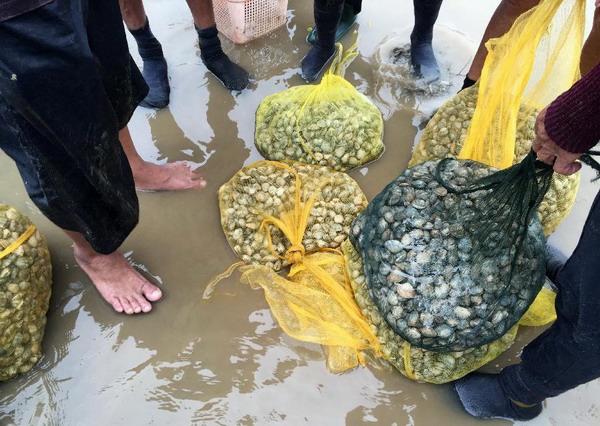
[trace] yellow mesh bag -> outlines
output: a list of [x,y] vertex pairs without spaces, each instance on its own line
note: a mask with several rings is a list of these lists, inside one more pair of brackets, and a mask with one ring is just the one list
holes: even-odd
[[[243,169],[219,191],[223,228],[227,235],[240,228],[240,220],[244,221],[242,234],[246,234],[250,241],[261,241],[247,253],[255,252],[246,262],[254,263],[242,268],[242,281],[263,289],[271,310],[283,330],[293,337],[305,341],[326,346],[327,364],[330,371],[340,372],[364,363],[363,351],[372,350],[379,354],[379,342],[354,301],[352,290],[346,277],[343,254],[327,245],[341,237],[345,239],[349,231],[348,226],[367,205],[366,198],[356,183],[347,175],[330,171],[325,168],[294,163],[288,164],[262,161]],[[268,193],[271,186],[268,182],[276,182],[284,191],[277,196],[281,203],[270,203],[258,194]],[[244,262],[238,262],[210,283],[203,297],[208,298],[221,278],[230,275],[234,267]],[[258,183],[261,189],[239,207],[231,204],[235,199],[238,203],[242,195],[247,195],[247,189]],[[243,219],[229,217],[234,210],[238,211],[241,206],[248,210]],[[286,265],[291,265],[287,279],[274,271]]]
[[[375,334],[380,342],[380,350],[384,358],[393,365],[404,375],[412,380],[438,384],[450,382],[476,370],[494,359],[507,349],[516,338],[519,325],[515,326],[499,339],[486,345],[460,352],[439,353],[425,350],[412,345],[398,336],[389,326],[370,297],[364,273],[364,264],[359,254],[348,240],[341,245],[345,257],[347,271],[357,304],[374,329]],[[547,324],[556,318],[553,300],[554,294],[549,290],[544,288],[519,323],[520,325],[539,326]]]
[[351,287],[345,273],[344,259],[341,253],[325,253],[308,254],[298,259],[287,278],[281,276],[264,266],[252,265],[243,267],[242,281],[263,289],[271,311],[281,327],[287,334],[296,339],[325,346],[328,370],[334,373],[339,373],[355,367],[360,364],[365,365],[364,351],[371,351],[380,356],[379,342],[369,324],[356,304]]
[[257,148],[265,158],[276,161],[289,160],[325,166],[338,171],[347,171],[375,160],[383,153],[383,120],[381,112],[370,100],[343,78],[343,74],[347,65],[358,55],[356,42],[344,55],[342,51],[342,46],[338,44],[338,54],[319,84],[298,86],[267,97],[261,103],[256,114],[255,140]]
[[232,249],[241,260],[247,263],[259,263],[278,271],[290,264],[282,256],[290,247],[290,242],[280,230],[274,229],[271,233],[271,241],[277,255],[272,254],[264,231],[260,228],[266,217],[282,217],[286,211],[292,211],[296,202],[296,196],[304,197],[316,193],[313,208],[308,211],[308,222],[301,242],[308,252],[321,248],[338,248],[348,235],[350,226],[354,218],[367,206],[367,199],[355,181],[346,174],[332,171],[324,167],[292,162],[286,164],[267,161],[260,161],[243,168],[219,189],[219,200],[222,228]]
[[555,306],[556,294],[551,290],[545,287],[540,292],[534,302],[524,316],[520,319],[519,324],[525,326],[540,326],[545,325],[556,320],[557,316],[556,315]]
[[30,370],[38,361],[42,355],[41,345],[46,324],[46,318],[51,292],[52,270],[50,256],[45,239],[26,216],[12,207],[0,203],[0,381],[9,380]]
[[479,87],[479,95],[470,128],[459,158],[475,160],[502,170],[513,164],[519,110],[522,104],[541,109],[570,87],[580,76],[579,67],[585,24],[585,0],[542,0],[538,5],[518,18],[510,30],[503,37],[490,40],[486,45],[489,53],[482,71]]
[[[538,112],[573,84],[579,77],[579,66],[585,23],[585,0],[542,0],[538,5],[518,18],[511,29],[503,37],[490,40],[486,46],[489,52],[479,83],[479,87],[461,93],[441,108],[427,127],[411,161],[411,165],[448,156],[474,160],[499,169],[504,169],[517,162],[529,151],[534,135],[534,123]],[[546,235],[553,232],[561,221],[567,216],[574,201],[579,181],[578,175],[569,177],[555,176],[552,188],[539,210]]]

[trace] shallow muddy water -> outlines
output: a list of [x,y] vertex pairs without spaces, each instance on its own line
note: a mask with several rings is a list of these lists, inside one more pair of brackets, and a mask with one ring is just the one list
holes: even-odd
[[[209,185],[205,190],[180,193],[140,193],[141,222],[122,248],[134,264],[162,288],[165,296],[148,315],[129,317],[115,313],[100,297],[74,261],[67,239],[37,211],[26,195],[14,165],[0,152],[0,200],[25,211],[46,235],[53,256],[54,284],[42,359],[32,372],[0,385],[0,424],[96,425],[197,424],[305,424],[328,425],[369,423],[434,425],[466,425],[479,423],[464,413],[450,385],[414,384],[386,364],[374,363],[342,375],[328,374],[320,346],[299,342],[286,336],[273,320],[261,291],[255,291],[239,283],[237,274],[222,282],[209,302],[200,299],[208,281],[236,260],[221,231],[216,192],[242,166],[261,158],[254,147],[254,111],[265,96],[302,83],[297,71],[299,62],[309,48],[303,40],[312,21],[309,1],[290,0],[287,27],[242,47],[223,41],[227,52],[255,75],[251,88],[240,94],[230,94],[201,64],[193,25],[184,1],[156,0],[145,2],[154,32],[163,44],[169,66],[172,88],[171,108],[157,112],[139,108],[130,126],[137,147],[145,158],[158,162],[186,160],[200,167]],[[396,30],[403,35],[412,21],[412,2],[408,0],[367,0],[358,21],[360,55],[347,70],[347,79],[374,101],[384,114],[386,151],[382,158],[363,169],[351,173],[370,199],[404,170],[424,119],[457,89],[435,99],[421,99],[399,92],[393,81],[383,81],[374,74],[377,45]],[[543,415],[530,425],[600,424],[597,381],[549,401]],[[448,33],[460,29],[459,41],[473,51],[497,2],[446,1],[438,22]],[[554,237],[569,251],[575,243],[574,227],[579,230],[596,189],[584,184],[574,213]],[[490,372],[517,361],[518,352],[539,330],[528,329],[510,351],[485,368]],[[438,54],[449,59],[448,42],[439,44]],[[354,37],[348,34],[343,41],[347,48]],[[492,421],[487,424],[508,424],[503,421]],[[457,73],[463,68],[454,62]]]

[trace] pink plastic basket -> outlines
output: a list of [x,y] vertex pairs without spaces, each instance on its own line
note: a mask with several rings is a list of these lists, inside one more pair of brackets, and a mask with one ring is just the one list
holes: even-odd
[[235,43],[242,44],[263,36],[285,24],[288,4],[288,0],[213,0],[213,7],[218,30]]

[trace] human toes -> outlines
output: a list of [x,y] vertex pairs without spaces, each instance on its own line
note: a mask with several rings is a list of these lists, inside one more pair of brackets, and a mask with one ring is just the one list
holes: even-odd
[[123,297],[119,299],[121,304],[123,308],[123,310],[126,314],[130,315],[134,313],[134,310],[130,303],[128,299],[124,297]]
[[129,303],[133,310],[133,312],[137,314],[138,313],[142,312],[142,308],[140,304],[136,295],[132,295],[134,296],[129,296],[128,299]]
[[113,300],[109,302],[110,304],[116,312],[121,313],[125,312],[124,311],[124,309],[121,303],[118,298],[114,298]]
[[141,309],[141,312],[147,313],[151,311],[152,310],[152,306],[150,302],[141,294],[136,294],[135,297],[137,302]]
[[198,189],[196,188],[202,189],[206,187],[207,186],[207,182],[201,178],[199,179],[192,179],[190,183],[190,189]]
[[162,295],[162,294],[161,290],[157,287],[147,282],[142,285],[142,293],[147,300],[151,302],[155,302],[161,299]]

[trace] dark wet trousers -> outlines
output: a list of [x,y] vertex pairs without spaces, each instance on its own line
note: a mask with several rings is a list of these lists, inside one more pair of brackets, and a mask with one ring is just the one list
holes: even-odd
[[132,172],[119,140],[119,130],[126,126],[139,102],[147,95],[148,87],[130,56],[117,0],[55,0],[49,4],[0,23],[0,148],[14,160],[24,181],[28,194],[40,210],[59,227],[82,234],[97,252],[107,254],[116,250],[137,224],[139,209]]
[[502,385],[511,398],[526,404],[536,404],[549,397],[555,396],[600,377],[600,317],[599,313],[600,295],[600,193],[596,198],[589,214],[579,242],[574,252],[557,275],[558,296],[556,302],[557,320],[549,329],[530,344],[523,351],[520,364],[506,368],[501,374]]
[[315,3],[319,4],[323,6],[335,6],[343,4],[347,4],[352,6],[354,10],[354,13],[357,14],[361,12],[362,6],[362,0],[315,0]]

